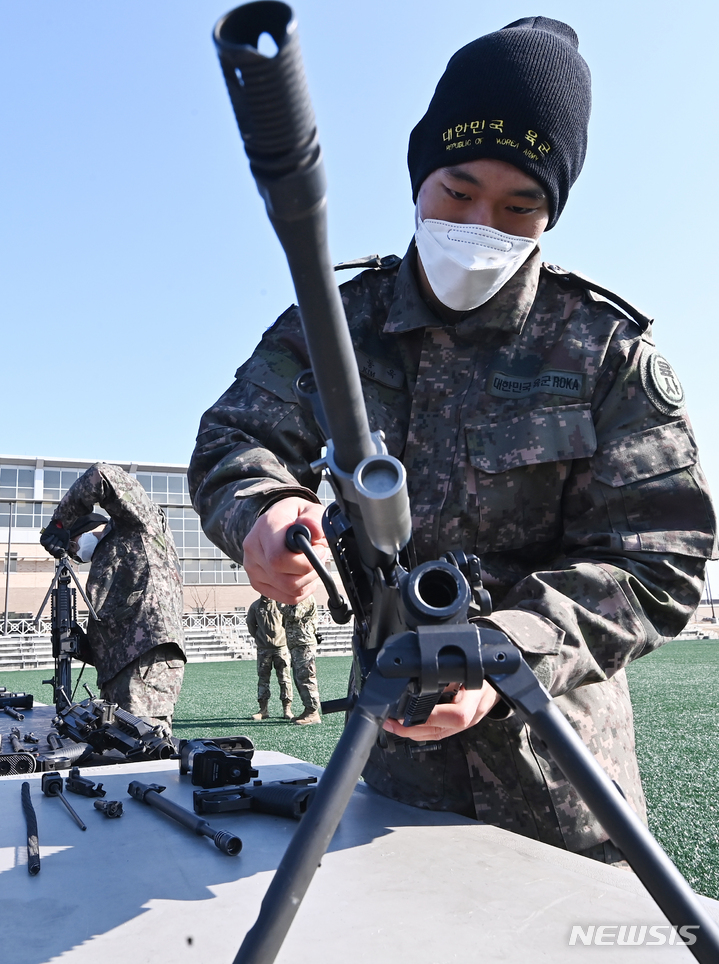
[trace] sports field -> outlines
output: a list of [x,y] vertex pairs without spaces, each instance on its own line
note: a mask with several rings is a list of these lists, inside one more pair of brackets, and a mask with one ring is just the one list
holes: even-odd
[[[628,671],[635,711],[639,761],[648,802],[650,828],[697,892],[719,899],[719,640],[675,642],[632,664]],[[256,723],[250,716],[257,710],[255,662],[237,661],[188,665],[175,719],[174,733],[179,738],[239,734],[250,736],[257,749],[275,749],[324,766],[339,736],[343,722],[343,714],[325,717],[321,725],[298,727],[280,719],[281,706],[278,697],[271,706],[271,718]],[[350,657],[327,657],[318,659],[318,679],[323,700],[344,696]],[[49,703],[50,689],[41,685],[49,671],[7,673],[0,684],[33,693],[37,699]],[[294,709],[297,714],[303,709],[296,697]],[[88,680],[95,687],[94,672]]]

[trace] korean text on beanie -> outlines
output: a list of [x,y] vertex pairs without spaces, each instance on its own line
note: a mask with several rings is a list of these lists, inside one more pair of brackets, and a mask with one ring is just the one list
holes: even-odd
[[426,113],[411,133],[407,158],[415,201],[423,180],[436,169],[482,158],[495,158],[512,164],[539,182],[548,193],[550,216],[548,228],[554,226],[566,202],[571,187],[581,171],[586,152],[588,123],[591,109],[591,80],[588,66],[578,52],[578,37],[572,28],[562,22],[540,17],[523,18],[496,32],[481,37],[455,52],[438,84]]

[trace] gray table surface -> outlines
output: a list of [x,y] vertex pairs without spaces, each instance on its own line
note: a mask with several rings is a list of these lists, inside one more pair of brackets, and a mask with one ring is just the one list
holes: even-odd
[[[665,925],[659,936],[669,936],[664,917],[633,875],[452,814],[431,813],[394,803],[359,785],[277,959],[282,964],[310,959],[314,964],[394,963],[405,958],[415,964],[448,964],[452,962],[618,962],[693,961],[688,949],[675,945],[607,946],[568,945],[572,925]],[[3,960],[15,964],[46,964],[54,960],[76,964],[185,964],[231,964],[244,935],[256,918],[262,898],[296,825],[293,821],[251,813],[221,814],[207,820],[242,837],[243,853],[233,858],[158,812],[128,797],[127,786],[134,779],[166,785],[166,796],[191,810],[193,789],[174,761],[93,767],[84,774],[107,789],[107,799],[122,800],[125,814],[112,821],[93,809],[93,800],[68,793],[67,797],[89,828],[82,832],[59,801],[41,795],[41,774],[0,778],[0,946]],[[26,831],[19,790],[27,778],[38,819],[42,866],[36,877],[27,874]],[[254,759],[263,780],[295,778],[323,771],[282,754],[257,751]],[[719,902],[703,899],[719,921]]]

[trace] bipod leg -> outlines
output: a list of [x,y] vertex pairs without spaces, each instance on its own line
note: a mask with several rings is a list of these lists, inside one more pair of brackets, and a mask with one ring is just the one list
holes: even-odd
[[71,578],[88,608],[89,616],[95,621],[100,621],[81,584],[77,575],[70,564],[68,556],[63,556],[61,561],[68,572]]
[[58,583],[61,569],[60,565],[56,565],[56,570],[52,581],[45,595],[34,621],[36,630],[38,630],[41,617],[46,607],[52,592],[56,587]]
[[703,908],[690,886],[626,801],[522,658],[516,671],[507,674],[487,673],[488,677],[500,694],[506,698],[532,730],[546,745],[556,763],[606,831],[614,845],[620,849],[647,890],[700,964],[715,964],[719,959],[719,927]]
[[317,788],[312,805],[304,815],[277,869],[263,900],[257,920],[246,936],[232,964],[271,964],[277,955],[301,902],[326,851],[363,770],[383,722],[407,686],[407,679],[385,679],[374,669],[370,674]]

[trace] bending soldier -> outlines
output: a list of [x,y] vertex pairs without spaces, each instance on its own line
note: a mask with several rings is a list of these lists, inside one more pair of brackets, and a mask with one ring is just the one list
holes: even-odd
[[253,720],[261,720],[269,717],[268,707],[271,694],[270,683],[273,666],[275,671],[279,685],[284,719],[292,719],[292,707],[293,695],[290,671],[290,655],[288,650],[283,621],[276,602],[265,596],[261,596],[250,605],[247,614],[247,625],[248,631],[255,641],[257,652],[258,696],[259,712],[253,715]]
[[317,608],[313,595],[309,597],[296,605],[279,604],[279,610],[283,618],[295,684],[300,695],[304,708],[303,712],[293,722],[300,725],[322,723],[319,712],[320,702],[316,676],[316,660],[317,640],[316,636]]
[[[92,561],[85,591],[100,621],[88,621],[87,634],[102,698],[135,715],[159,722],[170,733],[174,708],[181,689],[185,665],[182,580],[175,544],[163,510],[150,499],[142,485],[118,466],[97,462],[78,478],[59,503],[48,526],[44,530],[39,541],[50,554],[58,558],[67,552],[79,562]],[[83,517],[90,514],[99,504],[111,518],[107,524],[71,541],[70,528]]]

